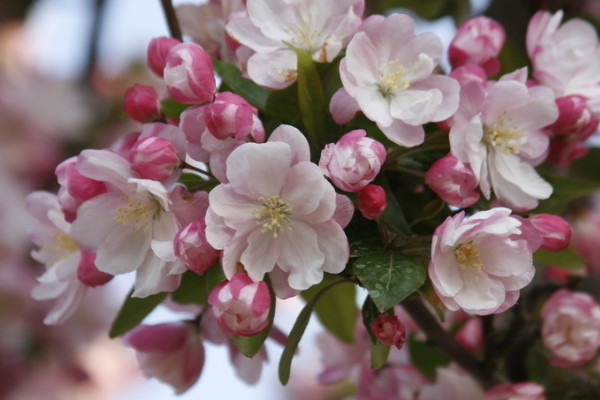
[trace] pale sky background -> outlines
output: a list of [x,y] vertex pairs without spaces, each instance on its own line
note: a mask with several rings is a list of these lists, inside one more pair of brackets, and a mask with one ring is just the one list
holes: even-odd
[[[33,9],[27,24],[31,42],[29,57],[44,74],[63,79],[77,77],[83,67],[91,18],[92,0],[43,0]],[[155,380],[142,380],[117,397],[108,400],[129,400],[210,399],[217,396],[224,400],[242,398],[246,400],[261,399],[284,399],[277,378],[277,365],[282,347],[269,343],[267,348],[271,361],[263,370],[261,379],[258,385],[250,387],[236,377],[228,358],[227,348],[207,345],[206,363],[200,381],[184,394],[177,397],[171,388]],[[154,37],[168,34],[159,0],[108,0],[100,42],[99,62],[107,72],[116,74],[128,65],[131,60],[144,59],[147,43]],[[315,345],[315,333],[320,330],[318,323],[313,320],[300,344],[301,357],[295,359],[292,368],[302,365],[316,375],[320,369],[318,362],[319,355]],[[301,306],[300,300],[290,300],[278,306],[278,325],[285,331],[289,331]],[[418,31],[436,31],[447,47],[455,27],[451,19],[447,18],[433,23],[418,24]],[[121,300],[129,289],[131,281],[126,278],[113,285],[114,298]],[[179,318],[166,310],[159,310],[152,314],[147,322],[158,323]],[[490,0],[473,0],[475,11],[479,11]],[[194,2],[175,0],[175,4]]]

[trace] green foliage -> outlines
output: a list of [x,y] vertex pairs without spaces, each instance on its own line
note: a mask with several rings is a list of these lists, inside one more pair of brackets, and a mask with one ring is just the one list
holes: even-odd
[[161,102],[161,106],[162,110],[166,117],[173,118],[179,117],[181,113],[191,106],[189,105],[182,104],[169,97]]
[[391,346],[385,344],[379,343],[374,343],[370,342],[371,367],[374,370],[378,370],[385,366],[391,349]]
[[384,252],[377,254],[372,254],[361,257],[356,260],[353,266],[354,273],[361,283],[368,291],[371,298],[381,313],[384,312],[395,305],[399,303],[417,290],[425,282],[426,276],[426,269],[425,262],[421,259],[401,254],[389,252]]
[[135,297],[131,297],[132,290],[127,296],[112,325],[109,332],[109,337],[114,338],[123,335],[141,323],[145,317],[149,314],[164,300],[167,295],[167,292],[163,292],[142,298]]
[[[321,295],[321,301],[317,302],[314,309],[319,320],[326,329],[342,341],[350,343],[354,341],[354,334],[358,312],[356,301],[356,288],[354,282],[345,282],[332,287]],[[339,279],[331,275],[326,275],[322,282],[302,292],[302,296],[308,301],[312,300],[319,292]]]
[[221,268],[218,264],[216,264],[206,271],[202,276],[192,271],[186,271],[182,276],[182,280],[178,289],[171,294],[171,298],[177,303],[185,305],[188,304],[206,304],[209,295],[213,288],[226,279]]
[[242,77],[239,69],[235,66],[219,60],[213,60],[215,70],[230,90],[243,97],[252,105],[256,107],[260,110],[264,110],[270,91],[260,87],[253,82]]
[[467,17],[470,13],[470,0],[384,0],[378,2],[375,12],[382,13],[395,8],[401,8],[413,12],[422,18],[429,20],[434,20],[450,14],[458,23]]
[[559,214],[563,213],[571,201],[591,194],[600,190],[600,182],[589,181],[571,178],[540,171],[543,178],[551,184],[554,190],[550,198],[541,202],[539,206],[535,209],[535,213],[542,213]]
[[409,340],[408,347],[412,364],[422,373],[426,376],[433,378],[435,376],[437,368],[447,366],[451,360],[447,354],[440,349],[440,347],[421,341],[410,338]]
[[586,262],[580,254],[571,249],[565,249],[557,252],[553,252],[542,250],[538,250],[534,255],[534,262],[544,264],[550,266],[573,270],[584,270],[586,267]]

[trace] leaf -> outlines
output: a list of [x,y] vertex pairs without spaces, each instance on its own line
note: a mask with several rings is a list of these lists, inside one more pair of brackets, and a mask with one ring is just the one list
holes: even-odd
[[439,346],[430,344],[417,340],[411,338],[407,347],[408,347],[411,361],[413,364],[420,372],[429,377],[435,377],[436,369],[439,367],[448,365],[451,361],[449,357]]
[[131,297],[133,290],[128,295],[111,326],[108,337],[113,338],[123,335],[141,323],[145,317],[153,311],[164,299],[167,296],[168,292],[163,292],[142,298],[135,297]]
[[329,289],[340,283],[347,282],[344,280],[340,280],[326,286],[317,292],[301,311],[298,316],[290,332],[280,359],[278,370],[279,379],[282,385],[286,385],[290,377],[291,363],[301,338],[305,330],[310,319],[311,314],[316,303],[323,294]]
[[586,196],[600,190],[600,182],[595,182],[584,180],[565,177],[541,171],[542,177],[552,185],[554,190],[550,198],[541,202],[539,206],[535,209],[535,213],[540,213],[561,214],[565,209],[570,201]]
[[371,342],[370,345],[371,363],[371,367],[373,370],[377,370],[381,368],[386,365],[391,348],[391,346],[380,343],[375,343],[375,344]]
[[271,92],[257,85],[253,82],[242,77],[237,67],[219,60],[213,60],[215,70],[221,78],[231,90],[245,99],[252,105],[256,107],[260,110],[264,110],[268,98]]
[[[322,299],[316,304],[314,309],[319,320],[327,330],[333,334],[342,341],[350,343],[354,341],[354,334],[358,312],[356,301],[356,291],[355,284],[351,282],[347,282],[332,287],[322,295]],[[320,290],[334,282],[337,278],[327,275],[320,284],[314,286],[302,292],[302,296],[308,301],[314,298]]]
[[182,276],[182,280],[178,289],[171,293],[171,297],[177,304],[206,304],[209,295],[213,288],[226,279],[220,266],[221,265],[216,264],[207,270],[202,276],[192,271],[186,271]]
[[232,336],[230,337],[235,346],[247,357],[253,357],[262,347],[271,330],[275,313],[276,301],[276,296],[270,284],[269,289],[271,297],[271,303],[269,313],[269,325],[264,330],[257,334],[249,337],[241,336]]
[[168,98],[160,102],[162,110],[166,117],[173,118],[179,117],[181,113],[191,106],[189,105],[181,104],[172,98]]
[[550,266],[573,270],[582,270],[586,268],[586,262],[580,254],[571,249],[564,249],[564,250],[553,252],[543,250],[539,250],[534,253],[534,261],[543,264]]
[[600,147],[590,147],[587,154],[583,157],[575,161],[569,168],[569,172],[574,177],[590,181],[591,182],[596,182],[600,181]]
[[384,312],[395,305],[399,303],[415,291],[425,282],[426,276],[426,270],[424,261],[410,256],[388,252],[387,253],[371,254],[357,259],[353,266],[354,273],[368,291],[370,296],[380,312]]
[[388,204],[385,211],[379,218],[398,232],[400,232],[406,235],[410,235],[411,231],[410,227],[404,216],[404,214],[399,204],[390,188],[388,181],[385,178],[384,174],[380,174],[377,182],[385,189],[387,197],[387,202]]

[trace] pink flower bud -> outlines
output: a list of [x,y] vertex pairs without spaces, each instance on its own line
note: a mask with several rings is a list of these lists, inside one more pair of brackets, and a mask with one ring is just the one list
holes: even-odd
[[579,95],[571,95],[556,99],[556,104],[559,110],[559,117],[553,124],[548,127],[554,133],[560,135],[575,135],[579,141],[586,140],[597,129],[600,122],[598,118],[593,115],[587,104],[587,98]]
[[175,389],[177,394],[181,394],[190,388],[198,379],[203,368],[205,355],[202,340],[195,327],[189,323],[178,322],[176,323],[166,323],[155,325],[141,325],[135,328],[124,337],[125,342],[136,350],[136,356],[145,377],[149,378],[154,377],[170,385]]
[[206,225],[203,219],[190,223],[180,230],[174,239],[175,253],[187,268],[201,275],[209,269],[216,262],[219,255],[219,251],[210,246],[206,240],[205,231]]
[[370,184],[362,189],[358,194],[358,199],[359,210],[364,218],[371,219],[377,219],[385,210],[387,206],[387,198],[385,190],[381,186]]
[[358,192],[371,182],[377,175],[386,158],[386,151],[384,146],[379,142],[367,137],[365,130],[354,130],[346,134],[335,144],[328,144],[321,153],[319,164],[325,175],[329,177],[337,187],[343,190],[351,192]]
[[600,308],[594,298],[584,292],[572,292],[565,289],[561,289],[553,294],[544,305],[541,312],[543,322],[541,334],[544,345],[552,352],[551,364],[567,368],[581,365],[589,361],[595,356],[600,344]]
[[58,192],[58,198],[67,220],[71,221],[75,219],[78,207],[81,203],[107,191],[106,185],[102,182],[88,178],[80,173],[77,168],[77,157],[71,157],[58,165],[55,171],[60,188]]
[[455,340],[465,348],[474,353],[480,352],[484,345],[484,339],[483,322],[481,318],[477,317],[472,317],[467,319],[460,329],[455,333]]
[[539,232],[542,237],[542,243],[541,248],[550,251],[558,251],[566,248],[569,246],[572,230],[568,222],[560,216],[549,214],[533,214],[528,219]]
[[216,90],[216,83],[212,61],[209,55],[204,51],[202,47],[194,43],[181,43],[171,48],[166,58],[166,64],[163,75],[164,80],[172,97],[177,101],[183,104],[203,104],[212,101]]
[[141,176],[145,178],[160,181],[164,180],[171,176],[180,164],[180,160],[177,154],[177,150],[173,144],[169,140],[158,137],[149,137],[136,142],[131,148],[129,156],[132,170],[136,172]]
[[471,169],[467,167],[453,155],[450,154],[434,162],[426,173],[425,178],[426,184],[447,203],[453,206],[463,208],[471,206],[479,200],[480,195],[475,190],[478,184],[477,180]]
[[502,383],[495,386],[488,390],[484,395],[483,400],[546,400],[545,388],[536,383],[532,382],[522,382],[520,383]]
[[220,284],[211,291],[208,301],[212,306],[213,313],[223,331],[229,334],[237,336],[252,336],[264,330],[269,324],[269,312],[271,304],[271,296],[267,285],[264,281],[254,282],[244,271],[234,275],[231,279]]
[[584,143],[578,140],[561,140],[562,136],[559,136],[551,141],[549,147],[549,152],[546,161],[550,164],[561,167],[569,167],[574,161],[583,157],[589,152],[589,147]]
[[500,63],[497,57],[502,49],[506,38],[506,34],[502,25],[495,21],[487,17],[479,16],[468,20],[462,23],[458,28],[457,32],[450,45],[449,50],[449,58],[451,65],[455,68],[467,64],[476,64],[482,67],[488,75],[494,75],[500,71]]
[[124,110],[131,118],[139,122],[145,123],[160,118],[161,114],[161,105],[157,93],[153,87],[144,85],[137,84],[127,89],[124,96]]
[[168,37],[159,37],[151,40],[147,49],[147,63],[149,67],[154,73],[160,77],[163,77],[163,71],[165,67],[167,55],[171,48],[181,43],[179,40]]
[[213,103],[207,105],[204,109],[203,115],[205,124],[211,134],[217,138],[223,140],[232,137],[239,139],[243,139],[250,134],[256,142],[263,142],[265,138],[265,134],[263,126],[258,117],[258,110],[252,106],[242,97],[230,92],[223,92],[217,94]]
[[380,342],[391,346],[395,346],[397,349],[401,349],[404,345],[406,341],[406,330],[404,326],[397,316],[392,314],[382,314],[375,318],[371,323],[371,330]]
[[108,282],[113,279],[113,275],[103,272],[98,270],[94,263],[96,257],[95,253],[82,252],[80,262],[78,266],[77,275],[78,279],[84,284],[89,287],[94,287],[106,284]]

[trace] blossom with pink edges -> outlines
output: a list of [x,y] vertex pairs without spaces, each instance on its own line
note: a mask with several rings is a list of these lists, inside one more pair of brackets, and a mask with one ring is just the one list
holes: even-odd
[[375,15],[364,20],[360,32],[354,35],[340,64],[340,75],[344,90],[357,102],[362,112],[379,127],[390,140],[402,146],[410,147],[421,144],[424,139],[423,123],[446,120],[457,110],[459,95],[459,85],[453,78],[432,74],[440,60],[443,50],[441,40],[433,33],[414,34],[414,21],[409,15],[393,14],[387,17]]
[[379,172],[386,158],[386,151],[384,146],[379,142],[366,136],[365,130],[355,130],[344,134],[336,144],[331,143],[325,146],[321,153],[319,164],[326,176],[330,178],[336,187],[349,192],[357,192],[363,189],[367,185],[372,182]]
[[505,208],[494,208],[467,216],[462,212],[448,218],[435,230],[432,241],[431,260],[428,271],[434,288],[442,303],[449,309],[454,311],[461,309],[471,314],[486,315],[502,312],[514,305],[518,299],[520,290],[531,282],[535,273],[532,257],[532,250],[526,233],[521,229],[522,221],[510,215],[512,210]]
[[154,325],[140,325],[124,336],[125,343],[136,350],[136,357],[145,377],[149,378],[153,377],[172,386],[178,395],[185,392],[197,381],[203,369],[205,358],[204,346],[197,327],[190,322],[174,322]]
[[534,382],[521,382],[519,383],[505,383],[499,384],[486,391],[483,400],[546,400],[545,388]]
[[177,150],[171,141],[166,139],[154,136],[138,140],[131,148],[129,158],[132,170],[139,174],[143,178],[161,181],[170,177],[179,166],[181,162],[177,154]]
[[474,400],[481,400],[484,394],[483,390],[474,378],[467,374],[460,371],[456,366],[452,366],[436,368],[436,379],[434,383],[423,385],[419,394],[416,400],[437,400],[441,399],[448,400],[463,400],[467,399]]
[[206,217],[206,238],[214,248],[223,250],[222,264],[226,276],[230,278],[236,273],[240,262],[254,281],[261,281],[265,274],[277,269],[285,272],[290,288],[302,290],[322,281],[324,272],[338,273],[343,270],[349,257],[349,246],[345,233],[333,217],[336,207],[336,194],[334,188],[326,179],[318,166],[310,162],[310,153],[307,140],[295,127],[281,124],[271,135],[268,142],[262,144],[246,143],[235,149],[227,159],[227,183],[219,185],[208,194],[210,204]]
[[258,142],[264,141],[265,133],[262,123],[258,117],[258,110],[247,102],[244,98],[236,94],[229,92],[220,92],[215,97],[214,101],[203,108],[203,114],[204,122],[208,131],[218,139],[223,140],[229,138],[243,139],[250,135]]
[[498,56],[504,44],[506,37],[506,33],[503,26],[494,20],[483,16],[479,16],[464,21],[458,28],[449,48],[449,58],[451,65],[455,68],[468,64],[475,64],[483,68],[488,76],[497,74],[500,70],[500,64]]
[[581,365],[591,360],[596,354],[600,346],[600,307],[594,298],[585,292],[573,292],[566,289],[560,289],[547,300],[542,309],[541,316],[543,320],[542,331],[542,339],[544,344],[552,353],[551,364],[561,367],[573,367]]
[[542,237],[542,243],[541,248],[550,251],[557,251],[562,250],[568,247],[571,239],[572,231],[571,227],[565,219],[557,215],[549,214],[533,214],[527,218],[539,232]]
[[145,85],[136,84],[136,85],[130,87],[125,91],[123,107],[128,116],[139,122],[146,123],[160,118],[162,114],[160,101],[159,100],[158,95],[153,87]]
[[175,254],[183,263],[187,268],[201,275],[214,265],[219,256],[220,252],[212,247],[207,241],[205,234],[206,225],[203,218],[190,223],[183,227],[177,234],[174,240]]
[[443,200],[454,207],[465,208],[473,205],[480,199],[480,194],[475,191],[478,185],[477,180],[471,169],[467,167],[453,155],[450,154],[434,162],[425,175],[425,183]]
[[147,64],[151,71],[161,78],[163,77],[163,72],[166,65],[167,54],[168,54],[171,48],[181,43],[179,40],[169,37],[157,37],[150,41],[147,48],[146,59]]
[[264,281],[254,282],[244,271],[234,275],[229,281],[225,281],[215,287],[209,295],[208,301],[212,306],[212,310],[217,322],[224,332],[236,336],[253,336],[266,329],[269,324],[269,312],[271,308],[271,296],[267,285]]

